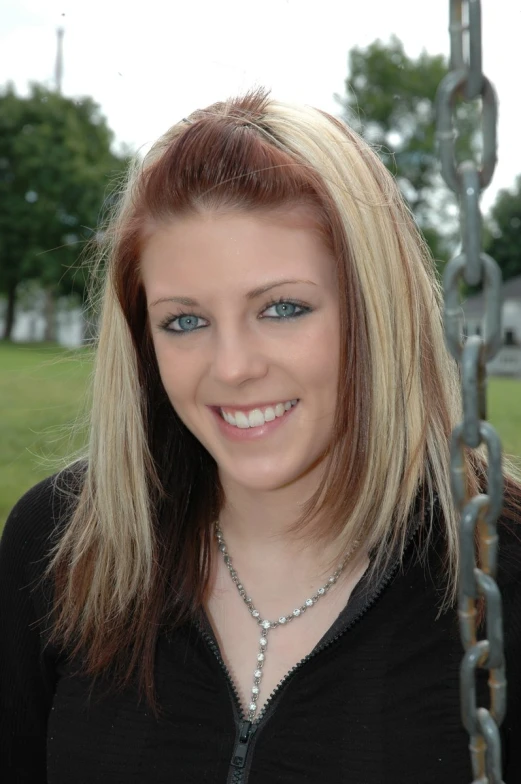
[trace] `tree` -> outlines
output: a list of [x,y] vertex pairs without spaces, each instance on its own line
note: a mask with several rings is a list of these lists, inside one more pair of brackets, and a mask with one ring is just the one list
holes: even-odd
[[0,290],[8,298],[4,338],[10,337],[13,324],[17,294],[21,281],[38,280],[46,292],[50,310],[56,294],[84,293],[84,279],[77,262],[85,243],[95,236],[103,204],[117,175],[126,168],[127,158],[112,152],[113,135],[92,98],[71,99],[33,83],[28,97],[18,97],[10,84],[0,92]]
[[[394,35],[388,44],[376,41],[365,49],[355,48],[349,54],[349,75],[346,81],[346,95],[338,98],[344,110],[345,120],[375,146],[384,164],[396,177],[402,192],[410,206],[418,224],[437,259],[447,258],[451,242],[455,240],[454,197],[441,179],[436,143],[435,95],[440,82],[447,72],[447,64],[443,55],[431,55],[424,52],[416,59],[408,58],[401,43]],[[458,103],[457,113],[458,139],[458,156],[471,153],[473,146],[472,128],[477,127],[477,114],[474,105]]]
[[500,190],[490,213],[487,229],[487,238],[485,242],[485,251],[494,258],[500,267],[504,281],[521,274],[521,175],[519,175],[513,188]]

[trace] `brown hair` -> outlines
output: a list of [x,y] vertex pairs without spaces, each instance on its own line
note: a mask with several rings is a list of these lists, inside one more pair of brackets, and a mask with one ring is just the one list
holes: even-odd
[[[458,555],[456,519],[450,496],[448,440],[459,411],[456,369],[444,347],[437,284],[432,263],[393,180],[371,149],[347,126],[317,110],[280,104],[261,91],[215,105],[175,125],[131,172],[121,203],[107,231],[106,280],[93,390],[92,425],[87,466],[78,499],[50,566],[55,579],[56,635],[74,655],[82,651],[87,672],[95,675],[111,667],[124,684],[138,671],[144,690],[152,701],[155,645],[160,628],[181,624],[201,610],[208,587],[213,520],[217,519],[223,499],[215,461],[175,414],[162,386],[148,326],[146,304],[139,266],[142,243],[157,224],[173,216],[213,210],[264,210],[297,203],[311,204],[325,241],[337,262],[341,300],[341,352],[335,434],[322,484],[304,509],[301,524],[307,526],[317,511],[328,510],[329,531],[310,529],[309,535],[342,534],[347,550],[356,539],[374,553],[373,568],[382,567],[394,547],[404,548],[411,513],[421,491],[428,501],[437,493],[445,521],[448,550],[449,595],[454,596]],[[469,468],[471,491],[477,488],[476,472]]]

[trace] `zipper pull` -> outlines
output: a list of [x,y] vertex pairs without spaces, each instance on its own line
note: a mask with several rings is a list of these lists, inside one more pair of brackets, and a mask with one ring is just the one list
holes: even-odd
[[241,721],[239,729],[239,737],[234,750],[231,763],[232,766],[238,768],[243,768],[245,764],[249,743],[254,733],[252,726],[252,722],[248,721]]

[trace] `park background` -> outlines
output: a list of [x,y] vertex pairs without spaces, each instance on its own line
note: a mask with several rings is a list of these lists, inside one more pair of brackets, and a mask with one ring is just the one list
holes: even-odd
[[[0,330],[0,528],[15,500],[35,482],[59,468],[84,445],[92,344],[96,334],[96,317],[87,300],[88,264],[103,238],[103,219],[114,202],[114,190],[133,154],[142,155],[163,131],[194,109],[263,84],[279,99],[309,103],[346,119],[368,138],[395,176],[431,249],[440,273],[459,245],[457,202],[440,178],[436,153],[434,100],[436,89],[448,66],[448,2],[403,0],[371,2],[291,0],[162,2],[149,0],[144,10],[113,1],[5,0],[0,21]],[[498,262],[521,308],[521,150],[518,140],[518,86],[521,10],[517,0],[483,0],[483,69],[499,93],[499,160],[492,183],[482,196],[483,246]],[[498,428],[507,453],[521,456],[521,379],[517,373],[489,381],[489,417]],[[461,156],[479,156],[479,103],[458,104],[458,149]],[[521,320],[519,330],[509,330],[509,350],[521,352]],[[464,302],[474,302],[478,292],[462,291]]]

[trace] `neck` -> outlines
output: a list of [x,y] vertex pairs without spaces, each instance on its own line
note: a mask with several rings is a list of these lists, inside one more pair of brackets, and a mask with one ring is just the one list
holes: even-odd
[[[253,491],[223,482],[226,501],[220,515],[220,525],[224,539],[235,562],[250,573],[264,564],[269,564],[269,571],[272,576],[298,572],[306,579],[317,579],[334,571],[341,557],[340,544],[330,536],[324,535],[322,542],[317,545],[317,538],[306,537],[291,530],[303,512],[303,498],[302,487],[290,486],[268,491]],[[321,522],[317,520],[313,525],[318,526]]]

